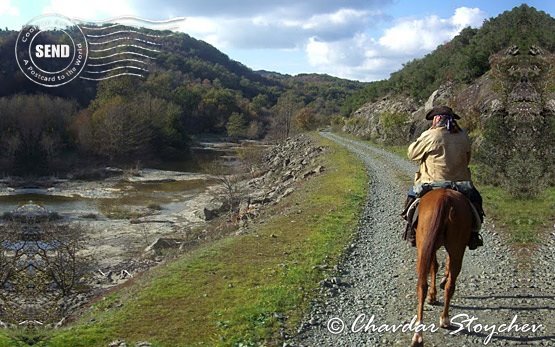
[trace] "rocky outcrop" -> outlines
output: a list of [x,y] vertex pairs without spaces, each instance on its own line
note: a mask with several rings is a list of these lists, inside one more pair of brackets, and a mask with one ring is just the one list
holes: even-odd
[[369,139],[379,142],[393,144],[407,143],[413,140],[431,125],[425,118],[426,113],[435,106],[447,105],[453,108],[462,118],[460,124],[466,128],[478,127],[494,113],[504,107],[505,98],[498,91],[497,80],[491,73],[487,73],[470,85],[458,84],[450,81],[442,85],[432,93],[426,101],[422,103],[408,97],[388,96],[377,102],[369,102],[356,111],[345,123],[343,131],[365,139]]
[[[238,196],[239,200],[234,206],[232,219],[243,225],[258,216],[261,208],[266,205],[277,203],[295,191],[298,182],[308,179],[312,176],[322,173],[325,169],[318,161],[318,156],[324,151],[323,147],[314,145],[310,138],[305,135],[299,135],[272,147],[264,154],[259,164],[259,168],[254,175],[255,177],[237,183]],[[229,202],[223,202],[221,198],[214,198],[195,214],[205,220],[211,220],[222,214],[230,211]]]
[[375,102],[369,102],[353,113],[353,114],[344,124],[343,131],[365,139],[371,139],[380,142],[391,142],[394,140],[399,140],[399,136],[409,138],[411,131],[411,121],[413,113],[417,110],[417,103],[413,98],[397,96],[389,96]]
[[294,183],[324,171],[324,167],[317,162],[317,158],[324,149],[323,147],[315,146],[307,135],[300,135],[292,139],[289,139],[283,143],[276,146],[267,152],[263,159],[264,174],[247,182],[249,188],[248,201],[244,204],[245,208],[253,208],[254,206],[266,204],[272,202],[277,202],[291,193],[294,189]]

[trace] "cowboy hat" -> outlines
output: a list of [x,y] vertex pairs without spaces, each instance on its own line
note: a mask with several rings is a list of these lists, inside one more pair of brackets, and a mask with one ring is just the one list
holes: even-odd
[[459,116],[453,112],[453,111],[450,107],[446,106],[436,106],[431,109],[426,115],[426,120],[431,120],[437,115],[450,115],[455,119],[460,119],[460,116]]

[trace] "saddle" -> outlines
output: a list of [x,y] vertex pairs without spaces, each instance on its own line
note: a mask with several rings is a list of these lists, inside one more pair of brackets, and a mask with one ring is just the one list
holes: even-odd
[[445,188],[446,189],[451,189],[459,192],[469,199],[473,214],[473,231],[478,232],[481,228],[483,220],[483,212],[479,211],[473,202],[473,196],[475,188],[473,186],[469,181],[454,182],[450,181],[444,182],[425,183],[419,186],[415,186],[414,191],[416,195],[416,199],[412,203],[407,209],[406,217],[413,216],[409,221],[413,229],[416,229],[418,220],[418,210],[420,199],[428,192],[435,189]]

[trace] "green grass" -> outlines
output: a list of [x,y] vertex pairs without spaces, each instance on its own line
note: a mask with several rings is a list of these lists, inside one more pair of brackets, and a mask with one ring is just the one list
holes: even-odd
[[546,230],[551,229],[555,217],[554,213],[555,207],[555,188],[545,189],[541,195],[533,199],[520,200],[511,197],[508,192],[499,187],[487,186],[481,186],[480,190],[484,200],[484,208],[488,219],[493,219],[494,223],[498,224],[501,229],[507,231],[510,241],[515,244],[526,244],[539,243],[544,235]]
[[51,334],[37,346],[104,346],[116,339],[124,339],[130,345],[145,340],[156,346],[230,346],[279,345],[279,329],[295,330],[326,271],[317,265],[326,265],[329,270],[338,262],[345,247],[351,240],[366,196],[367,178],[363,165],[348,152],[331,142],[315,136],[318,141],[329,148],[323,159],[326,172],[313,178],[267,213],[269,220],[262,224],[258,224],[247,234],[223,239],[195,250],[173,262],[155,269],[126,288],[114,293],[99,301],[71,327],[42,334]]
[[0,347],[14,347],[25,346],[28,344],[24,344],[16,341],[11,337],[7,336],[7,330],[6,332],[2,332],[0,335]]

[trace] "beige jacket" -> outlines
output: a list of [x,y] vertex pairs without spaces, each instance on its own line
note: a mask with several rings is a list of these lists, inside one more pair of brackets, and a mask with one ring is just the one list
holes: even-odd
[[451,133],[444,127],[437,127],[424,131],[418,139],[409,146],[408,151],[408,156],[410,160],[419,162],[419,170],[415,175],[415,184],[427,183],[441,181],[471,181],[471,175],[469,165],[471,154],[471,143],[467,134],[464,130],[457,133]]

